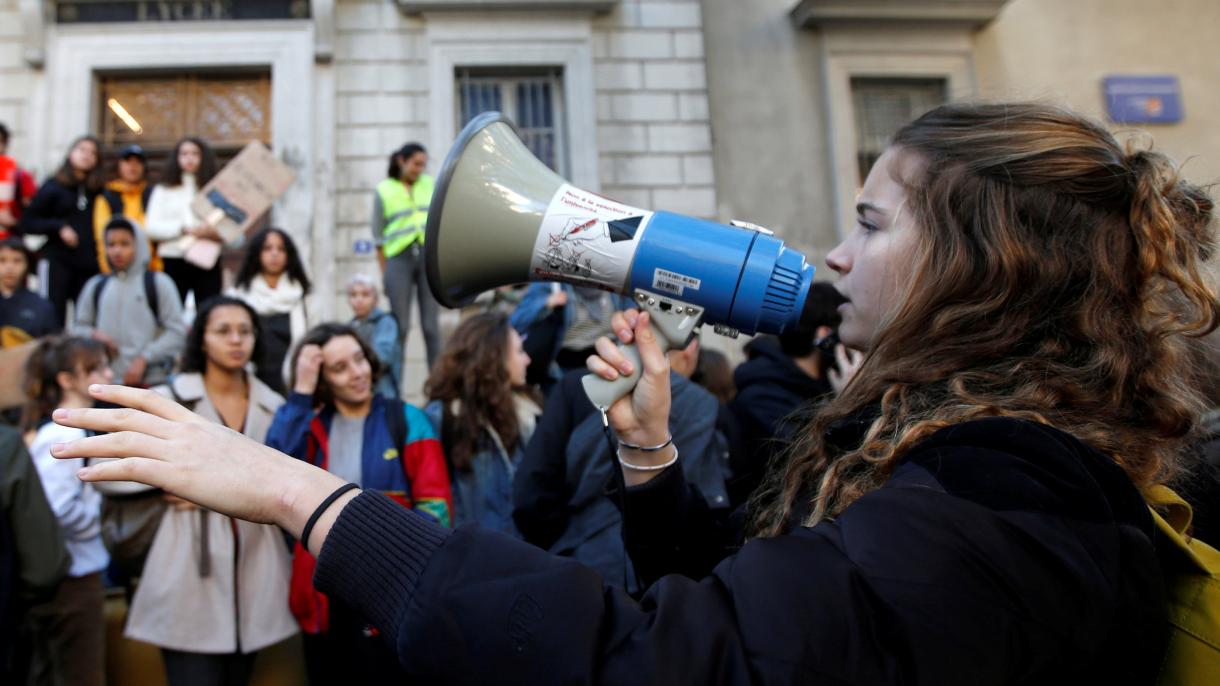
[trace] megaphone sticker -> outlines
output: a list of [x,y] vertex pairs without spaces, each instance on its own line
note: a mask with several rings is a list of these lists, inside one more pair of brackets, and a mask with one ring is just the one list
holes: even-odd
[[531,271],[537,278],[558,280],[622,292],[626,289],[634,253],[653,213],[613,201],[565,183],[556,191],[540,224],[531,261]]

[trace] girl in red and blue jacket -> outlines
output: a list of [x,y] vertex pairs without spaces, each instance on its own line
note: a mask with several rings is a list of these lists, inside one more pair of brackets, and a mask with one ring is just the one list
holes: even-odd
[[[447,467],[440,443],[425,413],[399,399],[387,399],[373,392],[382,366],[369,346],[350,326],[328,323],[309,330],[293,358],[292,394],[277,412],[265,441],[269,446],[331,472],[366,489],[374,490],[446,527],[451,525],[452,499]],[[356,661],[366,673],[354,683],[372,683],[399,673],[395,656],[375,639],[376,629],[365,625],[359,616],[314,590],[312,582],[315,560],[298,544],[294,560],[290,605],[306,636],[306,658],[311,683],[332,683],[337,675],[328,673],[338,665],[348,665],[344,676],[351,678],[352,655],[364,657]]]

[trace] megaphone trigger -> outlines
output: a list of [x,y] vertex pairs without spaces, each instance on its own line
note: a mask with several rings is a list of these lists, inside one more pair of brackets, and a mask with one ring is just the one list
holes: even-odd
[[[633,296],[640,308],[650,313],[654,332],[663,351],[686,348],[701,323],[704,312],[702,307],[637,288]],[[630,393],[638,381],[642,368],[641,358],[634,344],[627,345],[619,343],[619,349],[632,363],[632,373],[610,381],[589,373],[582,380],[582,385],[592,404],[603,413],[616,401]]]

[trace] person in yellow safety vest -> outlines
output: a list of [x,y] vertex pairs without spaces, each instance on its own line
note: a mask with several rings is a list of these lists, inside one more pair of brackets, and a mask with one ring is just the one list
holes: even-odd
[[[145,211],[153,187],[147,181],[147,157],[142,147],[136,144],[129,144],[120,151],[117,162],[117,178],[107,183],[101,197],[94,205],[94,231],[99,267],[102,273],[110,274],[110,265],[105,253],[104,229],[113,215],[123,215],[143,226],[145,219]],[[151,271],[162,271],[163,267],[154,243],[150,239],[151,258],[147,268]]]
[[422,145],[412,142],[391,153],[387,177],[376,188],[371,219],[371,228],[383,277],[383,284],[393,313],[400,324],[399,334],[404,350],[410,324],[410,308],[414,294],[418,293],[419,309],[429,367],[434,363],[442,348],[437,321],[438,307],[427,281],[423,250],[428,212],[434,188],[434,179],[424,172],[429,156]]

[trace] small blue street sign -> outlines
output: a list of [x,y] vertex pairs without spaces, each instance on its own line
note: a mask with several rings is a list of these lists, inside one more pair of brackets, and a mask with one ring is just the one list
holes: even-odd
[[1103,85],[1108,115],[1112,122],[1126,124],[1167,124],[1180,122],[1183,116],[1180,84],[1176,76],[1160,75],[1156,76],[1109,76],[1104,78]]
[[361,239],[353,241],[353,252],[358,255],[368,254],[373,252],[373,242],[370,240]]

